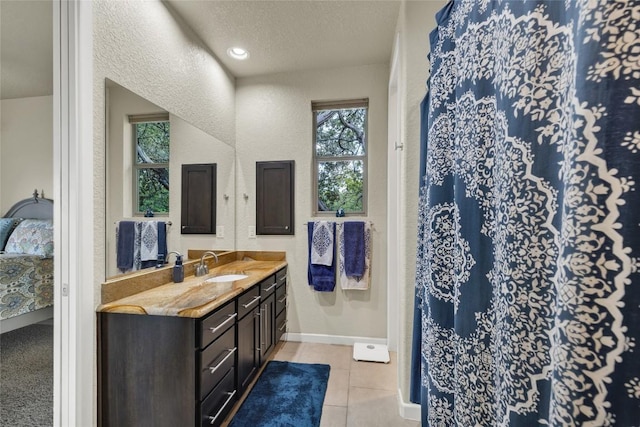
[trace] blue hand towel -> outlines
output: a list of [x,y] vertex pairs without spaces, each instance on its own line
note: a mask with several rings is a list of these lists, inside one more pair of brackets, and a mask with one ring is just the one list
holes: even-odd
[[362,277],[365,269],[365,247],[364,226],[364,222],[360,221],[350,221],[344,223],[344,250],[345,272],[347,276]]
[[158,221],[158,258],[163,257],[162,259],[166,259],[168,250],[167,247],[166,224],[164,221]]
[[117,268],[124,272],[132,269],[134,257],[134,244],[135,232],[134,227],[135,223],[131,221],[121,221],[118,226],[117,247]]
[[[334,255],[332,263],[330,266],[312,264],[311,259],[312,259],[311,252],[312,252],[313,238],[314,223],[310,221],[308,225],[308,281],[309,285],[313,286],[315,291],[324,292],[331,292],[334,290],[336,282],[336,258]],[[335,223],[332,223],[331,229],[334,237],[335,235]]]

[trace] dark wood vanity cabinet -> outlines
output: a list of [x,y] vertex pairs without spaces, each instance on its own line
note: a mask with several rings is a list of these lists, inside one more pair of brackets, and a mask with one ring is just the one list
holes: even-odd
[[238,397],[235,384],[236,348],[236,316],[235,301],[231,301],[204,318],[198,319],[178,317],[109,313],[98,313],[100,391],[99,426],[140,426],[147,425],[172,427],[181,426],[220,425]]
[[167,427],[196,425],[195,419],[196,397],[196,359],[194,351],[196,347],[195,319],[174,317],[111,313],[98,313],[99,352],[98,360],[100,376],[99,426],[150,426]]
[[286,325],[286,266],[203,318],[127,314],[100,312],[98,316],[99,426],[141,426],[168,427],[183,426],[216,426],[222,423],[235,403],[245,391],[280,339]]

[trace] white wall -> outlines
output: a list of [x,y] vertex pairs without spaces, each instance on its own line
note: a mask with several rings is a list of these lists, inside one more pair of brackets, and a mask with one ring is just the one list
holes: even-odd
[[44,190],[44,197],[53,198],[53,100],[51,96],[24,98],[0,100],[0,215],[4,214],[15,202],[30,197],[36,188],[40,194]]
[[[386,164],[388,64],[278,74],[238,80],[236,94],[236,129],[237,173],[236,177],[237,205],[237,247],[248,250],[286,250],[291,282],[288,302],[288,332],[340,336],[386,338]],[[369,97],[369,143],[368,164],[369,170],[368,219],[374,222],[373,245],[372,280],[371,289],[365,292],[340,290],[339,285],[333,293],[314,292],[307,284],[307,233],[305,223],[311,220],[312,204],[310,187],[312,180],[312,124],[311,101],[348,99]],[[259,236],[255,239],[248,239],[248,226],[255,225],[255,162],[274,160],[295,160],[295,236]],[[248,202],[242,197],[243,193],[249,194]]]

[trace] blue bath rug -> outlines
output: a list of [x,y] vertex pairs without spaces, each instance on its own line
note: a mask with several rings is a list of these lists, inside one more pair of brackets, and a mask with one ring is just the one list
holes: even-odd
[[329,376],[330,366],[322,364],[311,364],[277,361],[270,361],[228,427],[319,427],[323,404]]

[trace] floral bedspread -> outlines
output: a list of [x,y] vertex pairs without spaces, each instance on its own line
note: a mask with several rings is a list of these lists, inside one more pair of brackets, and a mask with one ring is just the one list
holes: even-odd
[[53,258],[45,258],[37,256],[15,254],[1,254],[0,259],[0,320],[3,320],[53,305]]

